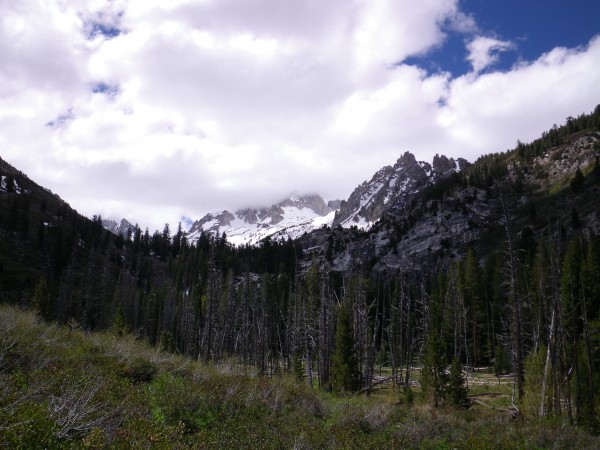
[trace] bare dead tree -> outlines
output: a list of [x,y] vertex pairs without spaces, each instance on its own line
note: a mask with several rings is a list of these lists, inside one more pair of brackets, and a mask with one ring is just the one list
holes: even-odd
[[514,342],[513,349],[513,354],[514,376],[517,387],[519,401],[522,400],[524,392],[523,387],[524,383],[523,356],[523,345],[521,315],[521,300],[518,283],[518,263],[517,250],[513,241],[513,236],[511,228],[511,220],[504,196],[500,196],[502,207],[506,241],[505,259],[505,282],[508,289],[512,313],[511,328],[511,334]]

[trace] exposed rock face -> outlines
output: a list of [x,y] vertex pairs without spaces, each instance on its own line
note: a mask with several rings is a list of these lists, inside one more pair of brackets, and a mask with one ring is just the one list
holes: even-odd
[[320,196],[315,194],[300,196],[294,195],[280,203],[278,206],[283,207],[289,206],[290,207],[296,207],[300,209],[307,208],[311,210],[317,214],[322,216],[329,214],[332,210],[324,201]]
[[346,227],[356,226],[365,229],[369,228],[386,212],[400,211],[408,201],[430,183],[456,172],[467,166],[468,162],[460,157],[458,164],[454,159],[436,155],[433,161],[433,165],[422,161],[418,162],[413,154],[406,151],[397,161],[394,166],[387,166],[378,171],[369,182],[364,182],[355,189],[347,201],[342,201],[333,223],[334,226],[339,225]]
[[443,155],[440,156],[436,154],[434,157],[432,166],[433,172],[433,178],[436,179],[442,178],[456,172],[464,170],[469,164],[466,160],[462,158],[458,158],[456,161],[452,158],[448,158]]
[[[580,219],[587,232],[600,233],[600,213],[598,207],[600,196],[600,176],[597,169],[592,169],[600,157],[600,135],[590,133],[547,151],[545,155],[531,159],[520,158],[515,154],[497,157],[496,162],[504,165],[498,176],[476,184],[469,183],[470,177],[486,168],[485,164],[469,169],[466,160],[435,156],[432,165],[416,161],[405,153],[394,167],[386,167],[377,172],[370,182],[365,182],[356,189],[348,202],[343,203],[336,221],[343,217],[352,218],[352,213],[361,220],[375,220],[379,211],[384,211],[379,222],[366,229],[334,227],[330,230],[318,230],[299,239],[303,248],[318,256],[326,267],[336,271],[350,271],[366,265],[378,271],[422,271],[433,273],[464,257],[469,247],[483,255],[497,247],[506,236],[503,224],[506,219],[503,209],[505,204],[515,240],[526,230],[537,238],[552,236],[555,240],[561,223],[569,234],[571,211],[576,204]],[[437,190],[423,191],[430,185],[463,169],[468,169],[467,177],[444,185],[443,192]],[[578,167],[586,176],[585,189],[573,190],[569,185]],[[407,181],[408,192],[396,191],[397,185]],[[538,211],[538,218],[525,211],[528,204]],[[415,195],[418,201],[410,201]]]
[[[526,181],[537,184],[542,188],[558,183],[563,183],[569,179],[573,175],[577,168],[584,169],[595,163],[598,153],[597,149],[600,145],[600,139],[596,136],[583,136],[572,142],[547,151],[545,155],[534,158],[533,170],[525,172]],[[516,167],[512,165],[508,169],[515,171]],[[538,176],[543,173],[548,174],[541,177]]]
[[103,219],[102,222],[103,227],[108,230],[117,235],[121,235],[122,236],[127,237],[129,233],[133,233],[135,227],[127,220],[123,218],[120,222],[114,220],[108,219]]
[[341,200],[337,199],[339,200],[332,200],[328,201],[327,206],[333,211],[337,210],[340,208]]

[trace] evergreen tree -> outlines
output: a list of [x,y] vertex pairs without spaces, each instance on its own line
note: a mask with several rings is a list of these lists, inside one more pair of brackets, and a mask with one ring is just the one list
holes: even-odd
[[447,381],[447,374],[445,373],[447,365],[443,342],[439,334],[435,328],[431,328],[427,337],[423,354],[423,365],[421,379],[422,390],[425,396],[431,403],[434,407],[438,407],[442,403]]
[[332,359],[333,361],[331,372],[331,383],[335,393],[354,392],[360,389],[362,382],[359,366],[359,362],[355,354],[355,341],[349,315],[346,307],[341,306],[338,311],[335,339],[335,351]]
[[6,192],[10,193],[14,193],[15,191],[14,179],[12,175],[8,174],[9,175],[6,175],[4,179]]
[[526,416],[535,417],[539,415],[541,403],[547,401],[541,397],[543,379],[544,363],[546,355],[546,349],[543,345],[538,351],[533,351],[529,353],[525,360],[525,395],[521,406],[521,410]]
[[577,192],[581,190],[583,187],[585,180],[584,176],[580,168],[577,168],[574,177],[571,182],[570,185],[573,191]]
[[510,362],[507,353],[501,345],[496,345],[495,350],[494,371],[496,376],[498,377],[507,373],[510,369]]
[[122,309],[119,305],[116,310],[113,319],[111,327],[111,332],[118,336],[122,336],[127,334],[127,325],[123,313]]
[[304,377],[304,371],[302,363],[302,359],[300,354],[298,351],[296,354],[295,352],[292,362],[292,368],[295,380],[300,383],[303,381]]
[[38,282],[35,288],[34,293],[32,297],[32,303],[33,307],[37,310],[43,319],[48,321],[52,319],[52,308],[50,302],[50,295],[48,289],[47,282],[45,277],[41,277]]
[[469,405],[467,396],[468,390],[462,372],[462,368],[458,357],[453,357],[448,381],[448,385],[445,397],[450,405],[460,408],[465,408]]

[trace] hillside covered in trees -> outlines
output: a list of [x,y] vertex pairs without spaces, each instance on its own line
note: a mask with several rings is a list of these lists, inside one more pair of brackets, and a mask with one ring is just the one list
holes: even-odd
[[[227,364],[256,374],[257,378],[222,376],[223,391],[244,389],[243,421],[267,419],[273,429],[290,426],[273,418],[273,404],[304,418],[293,434],[307,438],[306,447],[346,446],[342,437],[338,442],[303,433],[316,423],[336,421],[320,405],[352,393],[380,399],[387,408],[381,427],[354,423],[338,429],[365,428],[373,448],[381,443],[403,445],[393,431],[395,414],[406,414],[415,397],[433,408],[476,408],[475,389],[482,373],[487,373],[506,389],[507,404],[490,408],[506,420],[508,410],[525,426],[574,426],[591,435],[600,432],[600,216],[600,109],[572,119],[529,144],[518,143],[514,151],[484,156],[467,168],[421,191],[406,209],[387,213],[370,231],[337,228],[317,230],[294,241],[263,240],[258,246],[233,247],[224,236],[203,235],[191,246],[181,226],[151,233],[136,226],[128,236],[115,236],[102,227],[102,217],[84,218],[61,199],[0,159],[0,297],[5,318],[13,316],[33,329],[56,356],[50,363],[39,362],[23,336],[12,336],[11,319],[5,319],[0,352],[0,383],[7,387],[0,396],[0,443],[14,444],[29,420],[47,420],[48,445],[70,445],[97,432],[102,445],[128,441],[120,430],[135,426],[156,430],[166,444],[181,434],[201,439],[221,431],[220,420],[233,420],[235,413],[203,406],[207,400],[156,407],[190,378],[201,393],[208,388],[203,373]],[[92,381],[73,371],[73,392],[52,384],[36,387],[34,380],[40,374],[65,373],[69,357],[79,366],[105,364],[110,370],[98,368],[97,380],[153,399],[136,413],[113,422],[106,418],[82,428],[70,427],[60,412],[48,413],[62,397],[82,395]],[[133,360],[112,355],[87,332],[105,332],[147,342],[163,355]],[[444,217],[449,221],[460,214],[470,239],[444,237],[417,250],[424,224]],[[553,173],[574,142],[583,142],[597,156],[593,164]],[[38,322],[14,306],[32,309],[47,323],[68,325],[73,333]],[[180,373],[175,365],[161,366],[174,353],[182,365],[203,362]],[[78,355],[65,355],[65,339],[77,339]],[[541,438],[534,443],[516,440],[515,447],[550,445]],[[292,446],[288,431],[280,431],[281,445]],[[425,420],[426,412],[413,412],[413,420]],[[302,400],[277,399],[276,391]],[[294,386],[279,387],[279,375]],[[468,447],[465,437],[451,441]],[[489,214],[474,214],[485,205]],[[480,407],[476,417],[489,417]],[[351,411],[365,407],[348,403]],[[433,442],[444,437],[433,432]],[[382,401],[381,390],[390,394]]]

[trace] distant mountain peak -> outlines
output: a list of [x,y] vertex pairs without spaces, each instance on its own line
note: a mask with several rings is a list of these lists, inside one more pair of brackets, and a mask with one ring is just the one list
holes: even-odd
[[324,226],[339,225],[346,228],[354,226],[367,230],[387,211],[395,212],[404,207],[411,198],[431,183],[461,170],[469,164],[462,157],[457,160],[441,155],[435,155],[432,164],[422,161],[417,161],[415,155],[407,151],[401,155],[393,166],[384,166],[373,175],[371,179],[360,184],[344,202],[338,200],[327,203],[317,194],[301,194],[294,192],[283,200],[269,207],[240,209],[234,213],[227,211],[206,214],[203,218],[193,223],[189,231],[189,237],[191,241],[197,240],[202,232],[217,235],[225,233],[230,241],[236,245],[255,244],[267,237],[288,238],[295,238],[305,233]]
[[283,200],[269,207],[240,209],[234,213],[225,210],[221,212],[207,214],[201,219],[193,223],[187,235],[191,242],[197,240],[203,232],[208,234],[219,235],[225,233],[229,241],[236,245],[255,244],[268,237],[275,238],[292,239],[325,225],[330,226],[335,212],[318,194],[305,194],[293,193]]
[[102,224],[104,228],[108,230],[117,235],[121,235],[122,236],[127,237],[128,233],[133,233],[134,225],[127,220],[123,218],[118,222],[114,220],[110,219],[102,219]]
[[354,226],[368,230],[382,215],[386,211],[394,211],[404,207],[410,199],[428,185],[451,174],[461,170],[468,165],[467,161],[461,158],[456,161],[443,155],[436,155],[433,160],[433,165],[423,161],[417,161],[415,156],[407,151],[400,156],[393,166],[386,166],[376,172],[369,182],[365,181],[354,190],[347,201],[343,201],[334,219],[333,224],[348,228]]

